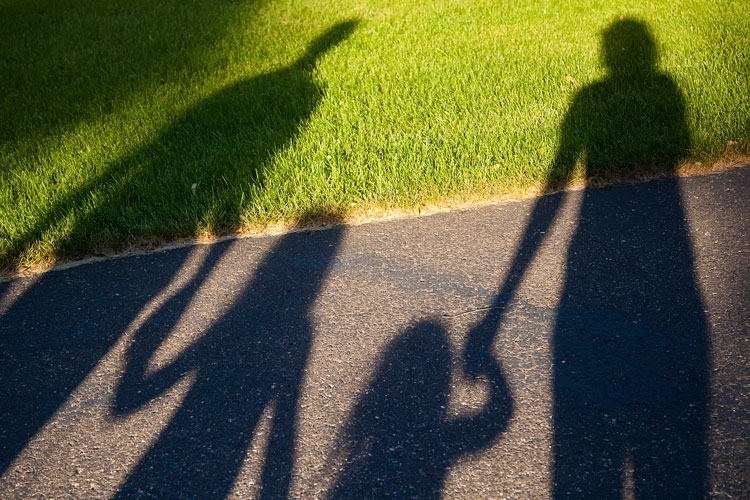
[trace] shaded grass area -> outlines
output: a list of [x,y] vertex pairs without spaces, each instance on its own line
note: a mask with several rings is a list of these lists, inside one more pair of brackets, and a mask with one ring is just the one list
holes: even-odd
[[[706,162],[724,155],[750,153],[749,19],[741,2],[681,1],[659,6],[647,1],[605,3],[576,1],[499,2],[459,0],[420,4],[405,0],[364,2],[341,0],[322,5],[308,0],[118,1],[67,0],[63,2],[0,0],[0,252],[0,268],[9,269],[178,237],[229,232],[279,222],[298,222],[459,198],[492,196],[545,183],[558,150],[560,124],[577,92],[606,76],[600,55],[600,32],[622,15],[645,21],[657,43],[659,69],[671,78],[682,95],[690,139],[680,156]],[[638,166],[626,161],[633,174],[660,168],[661,151],[638,148]],[[630,138],[615,136],[613,150],[622,151]],[[611,170],[623,176],[620,152]],[[633,121],[648,120],[648,112],[633,115]]]

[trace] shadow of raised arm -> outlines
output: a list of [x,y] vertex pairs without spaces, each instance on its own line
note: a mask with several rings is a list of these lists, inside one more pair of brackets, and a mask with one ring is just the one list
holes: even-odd
[[483,367],[491,357],[491,346],[505,313],[533,259],[544,240],[567,194],[563,191],[553,194],[554,189],[562,186],[569,180],[580,151],[580,145],[575,133],[573,124],[577,121],[578,112],[573,111],[578,108],[575,104],[561,128],[560,137],[560,149],[549,171],[542,195],[536,201],[526,227],[506,276],[505,280],[483,320],[471,329],[463,355],[464,368],[471,376],[476,377],[483,373]]

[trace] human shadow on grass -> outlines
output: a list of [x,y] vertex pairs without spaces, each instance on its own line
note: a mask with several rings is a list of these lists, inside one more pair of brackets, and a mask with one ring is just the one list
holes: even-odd
[[324,90],[313,78],[312,71],[319,58],[350,35],[358,22],[351,20],[337,24],[319,36],[293,64],[273,72],[244,79],[228,86],[188,110],[151,142],[103,169],[103,173],[87,181],[58,200],[25,231],[12,239],[4,259],[9,262],[43,240],[46,232],[66,228],[54,243],[56,255],[69,258],[89,254],[93,250],[121,250],[128,246],[192,235],[206,228],[215,233],[227,232],[239,226],[243,212],[252,205],[254,194],[262,189],[264,168],[272,156],[290,144],[323,98]]
[[[629,481],[636,498],[703,498],[707,495],[708,335],[704,308],[693,270],[694,262],[678,179],[671,178],[635,187],[587,188],[583,194],[577,228],[568,251],[564,286],[557,311],[553,337],[554,451],[553,492],[554,498],[621,498]],[[550,173],[549,190],[560,186],[580,168],[587,182],[614,176],[630,177],[650,169],[669,173],[689,150],[690,142],[680,90],[669,76],[658,70],[655,43],[645,23],[627,18],[613,23],[603,31],[602,54],[609,75],[577,92],[560,128],[560,147]],[[513,262],[494,306],[497,315],[503,315],[568,194],[563,192],[541,197],[535,205]],[[482,360],[492,339],[491,332],[471,338],[466,352],[469,360]]]
[[[345,38],[354,29],[355,22],[345,22],[333,27],[318,38],[295,64],[280,71],[239,82],[188,112],[150,145],[112,166],[107,175],[84,186],[60,202],[19,244],[31,244],[43,231],[60,221],[65,214],[81,209],[81,198],[90,195],[99,202],[70,229],[73,235],[87,230],[107,233],[112,227],[122,230],[132,224],[131,211],[157,217],[160,204],[171,201],[194,213],[197,220],[214,206],[210,199],[197,200],[186,194],[197,175],[208,186],[225,175],[245,176],[255,173],[264,160],[290,142],[322,97],[322,91],[312,80],[309,70],[318,56]],[[168,263],[151,256],[128,259],[116,269],[103,263],[87,265],[79,270],[46,274],[13,304],[1,319],[0,364],[0,473],[7,467],[75,389],[153,297],[171,282],[189,254],[188,250],[174,250]],[[180,317],[202,280],[226,250],[227,243],[215,245],[200,274],[164,309],[163,334]],[[164,182],[163,197],[143,198],[141,186]],[[297,254],[318,251],[299,242]],[[294,254],[292,239],[278,251]],[[132,405],[123,395],[121,412]],[[239,205],[224,208],[236,215]],[[75,250],[75,238],[67,242]],[[335,249],[338,239],[328,243]],[[144,262],[144,268],[137,267],[137,262]],[[305,300],[312,300],[312,295],[304,295]],[[314,281],[314,271],[308,277]]]
[[450,418],[447,410],[451,388],[451,372],[461,367],[453,355],[443,325],[432,321],[423,321],[408,329],[391,343],[380,361],[373,381],[360,398],[337,447],[343,454],[344,465],[338,481],[329,494],[331,499],[365,499],[388,498],[439,499],[450,466],[460,457],[489,447],[506,428],[512,411],[512,399],[499,361],[488,356],[477,368],[474,380],[486,386],[489,394],[480,411],[474,415]]

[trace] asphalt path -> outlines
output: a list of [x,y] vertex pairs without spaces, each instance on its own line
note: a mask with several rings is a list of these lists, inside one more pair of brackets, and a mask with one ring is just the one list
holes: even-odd
[[652,498],[749,498],[750,490],[750,167],[721,173],[559,193],[537,199],[421,217],[258,238],[243,238],[93,262],[0,284],[0,498],[8,498]]

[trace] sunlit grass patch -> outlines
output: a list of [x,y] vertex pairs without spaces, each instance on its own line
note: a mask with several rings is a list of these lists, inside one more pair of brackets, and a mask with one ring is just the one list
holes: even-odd
[[[291,222],[451,200],[495,195],[535,186],[545,180],[558,146],[558,128],[575,93],[605,75],[599,54],[601,30],[624,15],[645,21],[658,43],[659,67],[682,91],[692,144],[684,157],[706,162],[726,154],[747,154],[750,150],[749,20],[741,2],[684,1],[658,5],[646,1],[606,3],[576,1],[500,2],[466,0],[422,3],[404,0],[367,2],[341,0],[325,4],[306,1],[175,0],[114,2],[0,0],[0,250],[0,268],[11,268],[185,236],[226,233],[281,221]],[[353,19],[348,32],[321,49],[314,62],[300,63],[318,35]]]

